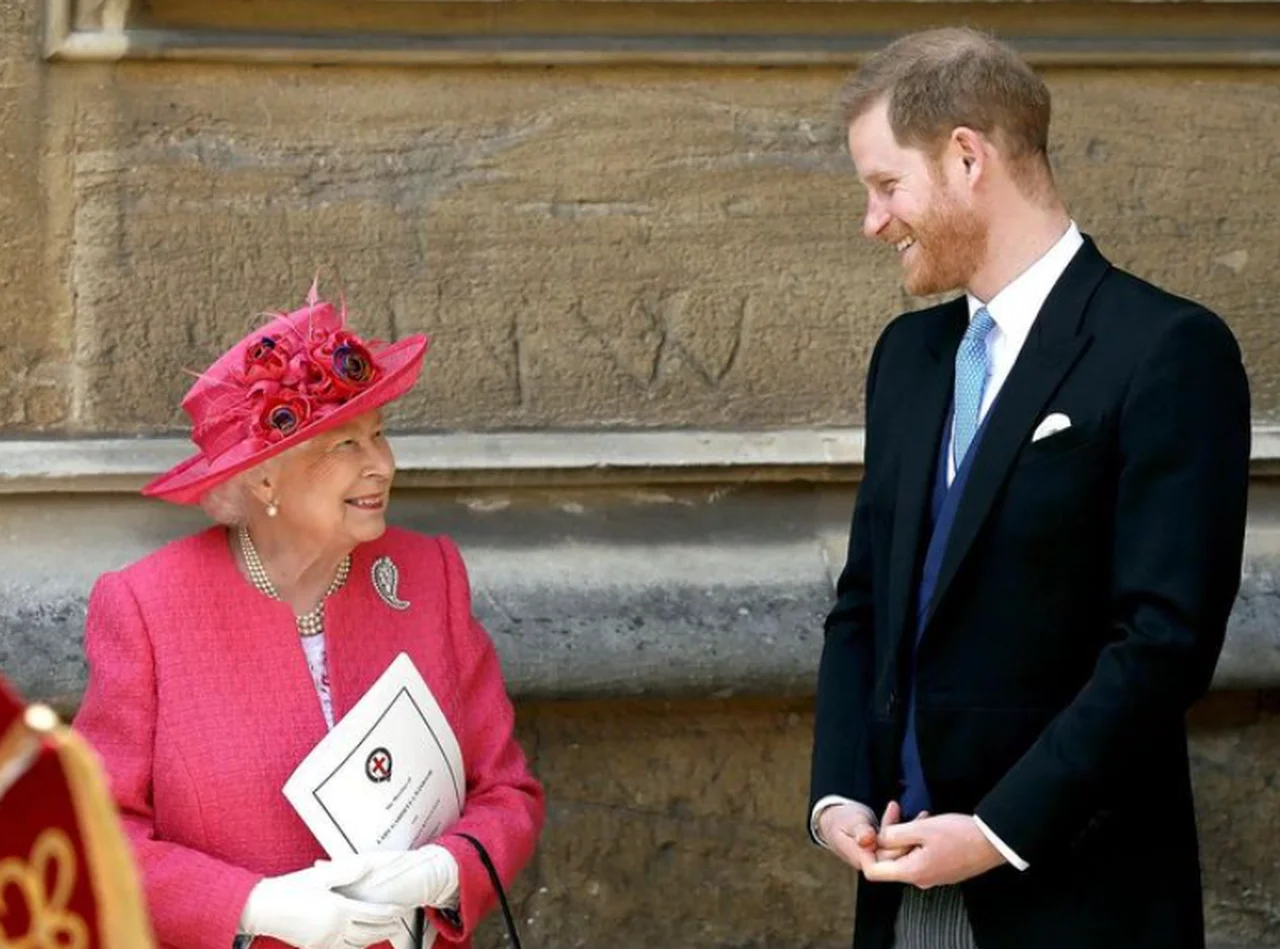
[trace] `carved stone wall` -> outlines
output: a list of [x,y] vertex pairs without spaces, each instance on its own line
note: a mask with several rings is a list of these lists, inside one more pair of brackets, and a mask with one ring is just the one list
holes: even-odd
[[[128,61],[115,65],[39,60],[36,3],[0,0],[0,39],[7,53],[0,87],[5,255],[3,359],[12,372],[0,382],[0,422],[10,431],[151,433],[181,428],[176,402],[190,381],[181,368],[200,368],[266,309],[295,306],[318,269],[330,290],[344,289],[359,327],[380,335],[427,331],[435,341],[425,382],[400,407],[397,424],[422,429],[650,426],[753,427],[856,423],[869,348],[887,319],[907,305],[891,255],[858,234],[862,202],[831,109],[845,66],[743,67],[369,67]],[[1055,98],[1054,161],[1075,217],[1117,263],[1220,310],[1244,342],[1260,419],[1280,417],[1280,373],[1271,326],[1280,238],[1269,211],[1280,199],[1280,70],[1046,67]],[[1221,21],[1260,14],[1224,2]]]

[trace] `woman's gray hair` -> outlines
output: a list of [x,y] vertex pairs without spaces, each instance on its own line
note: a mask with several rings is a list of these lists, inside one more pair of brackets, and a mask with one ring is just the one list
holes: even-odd
[[238,474],[212,488],[200,498],[199,505],[214,522],[229,527],[239,527],[247,524],[254,504],[258,503],[250,488],[254,480],[262,476],[261,465]]
[[251,485],[269,475],[289,459],[307,449],[312,443],[312,439],[306,439],[258,465],[238,474],[209,490],[199,501],[199,505],[212,520],[224,526],[238,527],[247,525],[255,505],[259,503],[252,492]]

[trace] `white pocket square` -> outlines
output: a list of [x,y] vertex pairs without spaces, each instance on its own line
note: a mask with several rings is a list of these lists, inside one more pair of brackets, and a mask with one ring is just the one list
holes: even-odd
[[1035,442],[1069,428],[1072,424],[1070,418],[1062,413],[1051,413],[1042,420],[1033,433],[1031,441]]

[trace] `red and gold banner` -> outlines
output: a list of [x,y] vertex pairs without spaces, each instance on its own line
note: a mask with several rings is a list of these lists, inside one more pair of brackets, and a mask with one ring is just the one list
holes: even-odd
[[154,944],[127,840],[124,836],[93,751],[45,706],[25,707],[0,676],[0,949],[150,949]]

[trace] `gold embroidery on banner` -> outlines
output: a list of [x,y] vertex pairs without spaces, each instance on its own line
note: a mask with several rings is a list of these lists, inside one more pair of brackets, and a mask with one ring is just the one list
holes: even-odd
[[93,890],[97,911],[96,949],[154,949],[156,942],[144,908],[143,898],[131,852],[94,753],[83,739],[69,728],[58,727],[52,736],[73,802],[85,858],[84,874]]
[[[0,944],[6,949],[89,949],[89,931],[83,917],[66,909],[75,889],[77,870],[74,848],[68,835],[59,828],[47,828],[35,841],[27,864],[15,856],[0,861]],[[20,937],[9,932],[5,924],[7,892],[14,888],[22,895],[30,917],[27,932]],[[52,888],[46,891],[47,882]]]

